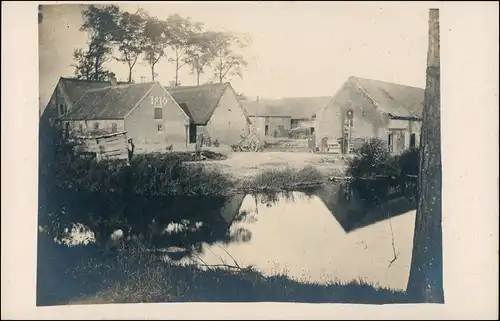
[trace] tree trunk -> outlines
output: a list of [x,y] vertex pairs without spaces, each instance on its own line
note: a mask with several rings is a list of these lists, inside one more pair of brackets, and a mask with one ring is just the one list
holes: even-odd
[[197,84],[199,87],[200,83],[200,72],[198,69],[197,74]]
[[155,79],[154,66],[155,65],[151,65],[151,70],[152,80],[154,83]]
[[128,83],[131,83],[132,81],[132,68],[134,68],[129,66],[129,70]]
[[94,70],[95,74],[94,75],[94,80],[99,80],[99,56],[97,56],[95,61]]
[[441,223],[442,215],[441,204],[442,182],[440,127],[440,73],[439,30],[439,9],[431,9],[429,13],[429,42],[427,62],[426,81],[421,138],[420,166],[419,173],[418,190],[419,192],[414,234],[412,259],[407,291],[410,300],[415,302],[438,303],[444,303],[444,294],[442,278],[442,227]]
[[175,81],[175,87],[179,86],[178,85],[178,79],[179,63],[179,59],[177,58],[176,62],[176,66]]

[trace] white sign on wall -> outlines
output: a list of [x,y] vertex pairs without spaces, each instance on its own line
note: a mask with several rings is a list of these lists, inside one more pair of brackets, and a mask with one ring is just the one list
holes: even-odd
[[165,106],[168,102],[168,100],[166,96],[150,96],[150,101],[153,106]]

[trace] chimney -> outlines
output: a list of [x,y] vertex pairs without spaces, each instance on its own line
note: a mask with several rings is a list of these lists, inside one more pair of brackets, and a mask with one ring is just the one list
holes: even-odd
[[109,82],[111,86],[117,86],[117,82],[115,74],[111,72],[111,73],[108,74]]

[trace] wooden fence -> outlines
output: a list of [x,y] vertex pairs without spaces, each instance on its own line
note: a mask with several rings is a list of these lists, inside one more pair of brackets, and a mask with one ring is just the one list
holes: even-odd
[[80,136],[76,137],[79,142],[79,147],[77,151],[80,155],[94,157],[98,161],[110,159],[121,159],[126,160],[128,159],[127,138],[126,132],[119,132],[117,133],[113,133],[95,136]]

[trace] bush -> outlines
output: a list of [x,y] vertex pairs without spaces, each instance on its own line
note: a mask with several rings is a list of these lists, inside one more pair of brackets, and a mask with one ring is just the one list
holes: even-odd
[[242,184],[242,188],[245,190],[287,190],[296,188],[298,186],[320,184],[324,182],[324,177],[317,169],[309,165],[299,170],[291,168],[277,169],[270,169],[262,171],[253,179]]
[[420,158],[419,157],[419,148],[413,148],[404,152],[397,157],[397,163],[401,174],[414,175],[418,175]]
[[348,167],[346,173],[350,176],[358,178],[371,177],[381,175],[396,175],[398,171],[396,159],[389,153],[387,146],[383,141],[378,138],[372,138],[368,140],[357,149],[356,148],[354,157],[347,162]]

